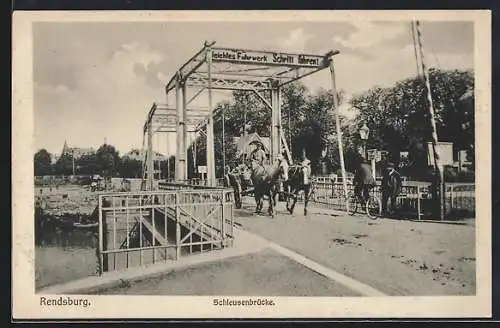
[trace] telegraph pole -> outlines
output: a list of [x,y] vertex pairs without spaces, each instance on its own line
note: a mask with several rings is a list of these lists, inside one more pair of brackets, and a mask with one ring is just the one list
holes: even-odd
[[445,198],[444,177],[443,166],[440,162],[440,156],[437,145],[438,145],[438,139],[435,116],[432,97],[432,93],[429,78],[429,74],[427,66],[425,65],[423,48],[422,41],[422,36],[420,28],[420,21],[416,21],[415,24],[417,35],[418,42],[418,46],[423,74],[427,91],[427,97],[429,108],[430,117],[432,132],[432,145],[434,161],[434,165],[436,172],[436,178],[438,178],[436,182],[439,186],[439,196],[440,218],[442,220],[444,220],[445,214]]
[[72,171],[74,177],[75,175],[75,162],[74,153],[74,149],[72,149]]
[[337,139],[339,151],[339,155],[342,177],[343,187],[344,191],[344,195],[346,202],[347,211],[349,211],[349,206],[347,184],[347,179],[344,161],[343,147],[342,140],[342,135],[340,123],[339,110],[339,102],[337,89],[336,84],[333,54],[329,54],[329,58],[330,62],[329,64],[331,76],[332,85],[333,101],[333,111],[335,115],[337,136]]

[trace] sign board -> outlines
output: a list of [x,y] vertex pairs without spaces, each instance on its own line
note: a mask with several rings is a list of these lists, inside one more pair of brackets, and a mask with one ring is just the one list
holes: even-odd
[[[439,142],[437,145],[437,149],[440,156],[440,164],[443,165],[452,165],[454,164],[453,155],[453,143],[451,142]],[[431,142],[428,142],[428,165],[433,167],[434,163],[434,156],[432,144]]]
[[325,66],[324,57],[316,55],[296,54],[262,51],[254,51],[239,49],[217,48],[213,48],[212,53],[212,62],[231,62],[245,64],[268,64],[282,66],[291,66],[313,68],[320,68]]
[[376,160],[377,160],[377,153],[378,153],[377,149],[370,149],[368,150],[367,151],[367,156],[369,161]]
[[207,172],[207,166],[198,166],[198,173],[202,174],[206,174]]
[[459,169],[462,170],[466,170],[472,163],[472,162],[467,160],[467,150],[460,150],[458,154],[459,165]]

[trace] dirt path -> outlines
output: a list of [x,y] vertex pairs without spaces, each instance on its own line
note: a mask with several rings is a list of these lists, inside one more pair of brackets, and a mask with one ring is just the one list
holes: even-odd
[[428,223],[382,219],[374,221],[362,216],[349,217],[340,212],[328,211],[323,209],[311,208],[308,218],[303,216],[299,205],[293,216],[284,213],[283,206],[282,202],[278,206],[278,214],[275,219],[265,216],[253,216],[248,213],[253,209],[252,204],[244,205],[248,210],[235,211],[236,221],[240,227],[290,249],[337,271],[351,277],[391,295],[473,295],[475,291],[475,231],[474,226]]
[[158,278],[150,279],[129,283],[124,283],[117,287],[98,291],[94,294],[129,294],[152,295],[190,295],[203,296],[207,295],[250,296],[358,296],[356,293],[339,284],[332,281],[281,255],[268,248],[260,252],[214,262],[199,265],[166,274]]

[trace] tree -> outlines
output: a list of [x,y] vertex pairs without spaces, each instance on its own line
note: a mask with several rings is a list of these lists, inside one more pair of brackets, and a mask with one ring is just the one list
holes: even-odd
[[120,176],[120,177],[127,178],[140,178],[142,174],[142,161],[136,159],[132,159],[126,156],[120,160],[118,168],[118,172]]
[[96,154],[91,153],[89,154],[85,154],[75,160],[76,170],[77,168],[77,174],[90,175],[94,175],[97,170],[97,158]]
[[[421,78],[409,78],[396,83],[391,87],[375,87],[351,98],[348,104],[360,114],[353,120],[340,116],[345,165],[348,171],[353,169],[355,164],[359,159],[359,147],[361,143],[358,130],[365,123],[370,127],[370,135],[366,145],[368,149],[375,148],[389,151],[389,160],[398,164],[401,150],[409,150],[409,166],[412,170],[411,174],[425,176],[428,170],[427,157],[427,142],[431,140],[431,133],[425,84]],[[301,155],[302,149],[306,149],[308,157],[314,164],[319,162],[323,148],[327,148],[329,164],[333,170],[340,170],[340,161],[336,133],[335,119],[331,110],[333,99],[332,92],[322,89],[311,95],[307,88],[298,82],[283,86],[281,94],[282,104],[282,127],[292,154],[295,159]],[[474,112],[473,95],[463,98],[464,93],[473,90],[473,74],[468,71],[443,71],[430,69],[430,77],[436,114],[439,141],[453,141],[456,150],[467,149],[473,157],[474,145]],[[270,136],[271,112],[261,99],[254,94],[243,91],[235,91],[231,101],[217,104],[214,120],[214,141],[217,177],[222,174],[223,144],[225,151],[226,165],[233,165],[237,163],[235,144],[232,138],[243,134],[245,122],[249,124],[248,133],[256,132],[263,137]],[[206,165],[206,139],[204,134],[200,134],[196,140],[196,151],[197,165]],[[193,144],[188,149],[188,171],[190,176],[196,170],[192,161],[194,149]],[[222,109],[224,109],[224,137],[222,133]],[[343,102],[343,93],[339,92],[339,103]],[[269,101],[270,93],[261,94]]]
[[[429,108],[426,88],[422,78],[410,78],[396,83],[392,88],[373,88],[352,98],[351,103],[360,113],[357,119],[359,125],[365,121],[371,130],[367,147],[389,150],[391,160],[398,164],[400,150],[409,150],[408,162],[409,174],[417,178],[424,178],[428,176],[427,149],[427,142],[432,141]],[[473,90],[474,78],[472,72],[455,70],[446,71],[431,69],[429,73],[439,141],[446,141],[453,142],[455,151],[466,149],[472,151],[474,143],[474,112],[470,105],[466,105],[460,100],[467,91]],[[348,132],[353,135],[355,131]]]
[[284,86],[281,91],[282,105],[281,109],[282,113],[282,128],[289,146],[292,158],[296,158],[300,157],[303,145],[296,145],[302,140],[299,137],[301,125],[301,119],[305,119],[307,111],[308,100],[308,90],[306,86],[299,82],[294,82]]
[[34,156],[34,174],[35,176],[39,176],[48,175],[52,173],[52,171],[51,154],[45,149],[40,149]]
[[101,175],[106,176],[112,176],[117,175],[120,162],[120,157],[114,146],[106,144],[104,144],[96,151],[96,169]]
[[71,175],[73,172],[73,159],[71,154],[69,153],[65,153],[61,155],[57,161],[54,166],[54,173],[57,175]]

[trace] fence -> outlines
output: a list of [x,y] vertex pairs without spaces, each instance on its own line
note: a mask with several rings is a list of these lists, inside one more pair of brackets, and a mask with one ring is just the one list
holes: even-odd
[[192,188],[201,189],[211,189],[215,188],[217,189],[224,188],[225,184],[223,178],[218,178],[216,187],[208,187],[208,180],[194,179],[190,179],[181,181],[177,181],[172,179],[161,181],[158,182],[158,189],[165,190],[183,188],[194,189]]
[[476,204],[475,183],[448,183],[445,185],[446,191],[446,206],[449,210],[449,216],[454,217],[460,217],[469,216],[475,213],[476,208]]
[[183,256],[231,246],[234,238],[233,227],[233,209],[232,194],[230,190],[219,189],[217,190],[172,190],[140,192],[122,192],[99,195],[99,249],[98,247],[100,273],[149,264],[178,259]]
[[[409,181],[404,181],[401,192],[396,199],[396,204],[397,214],[403,217],[419,219],[432,216],[435,203],[432,198],[431,184],[427,182]],[[446,214],[447,218],[466,217],[473,217],[475,214],[475,185],[470,183],[446,183],[445,201]],[[346,210],[346,203],[344,195],[343,184],[339,182],[330,182],[326,179],[314,179],[314,193],[311,200],[321,206],[338,210]],[[372,189],[372,193],[382,200],[382,195],[380,187],[380,182],[377,182],[377,186]],[[349,193],[354,191],[354,186],[348,182],[347,187]]]
[[92,177],[89,175],[72,175],[66,176],[62,175],[58,176],[52,176],[46,175],[48,176],[34,176],[34,182],[35,186],[40,187],[46,186],[50,187],[55,186],[66,184],[77,183],[83,183],[89,181]]

